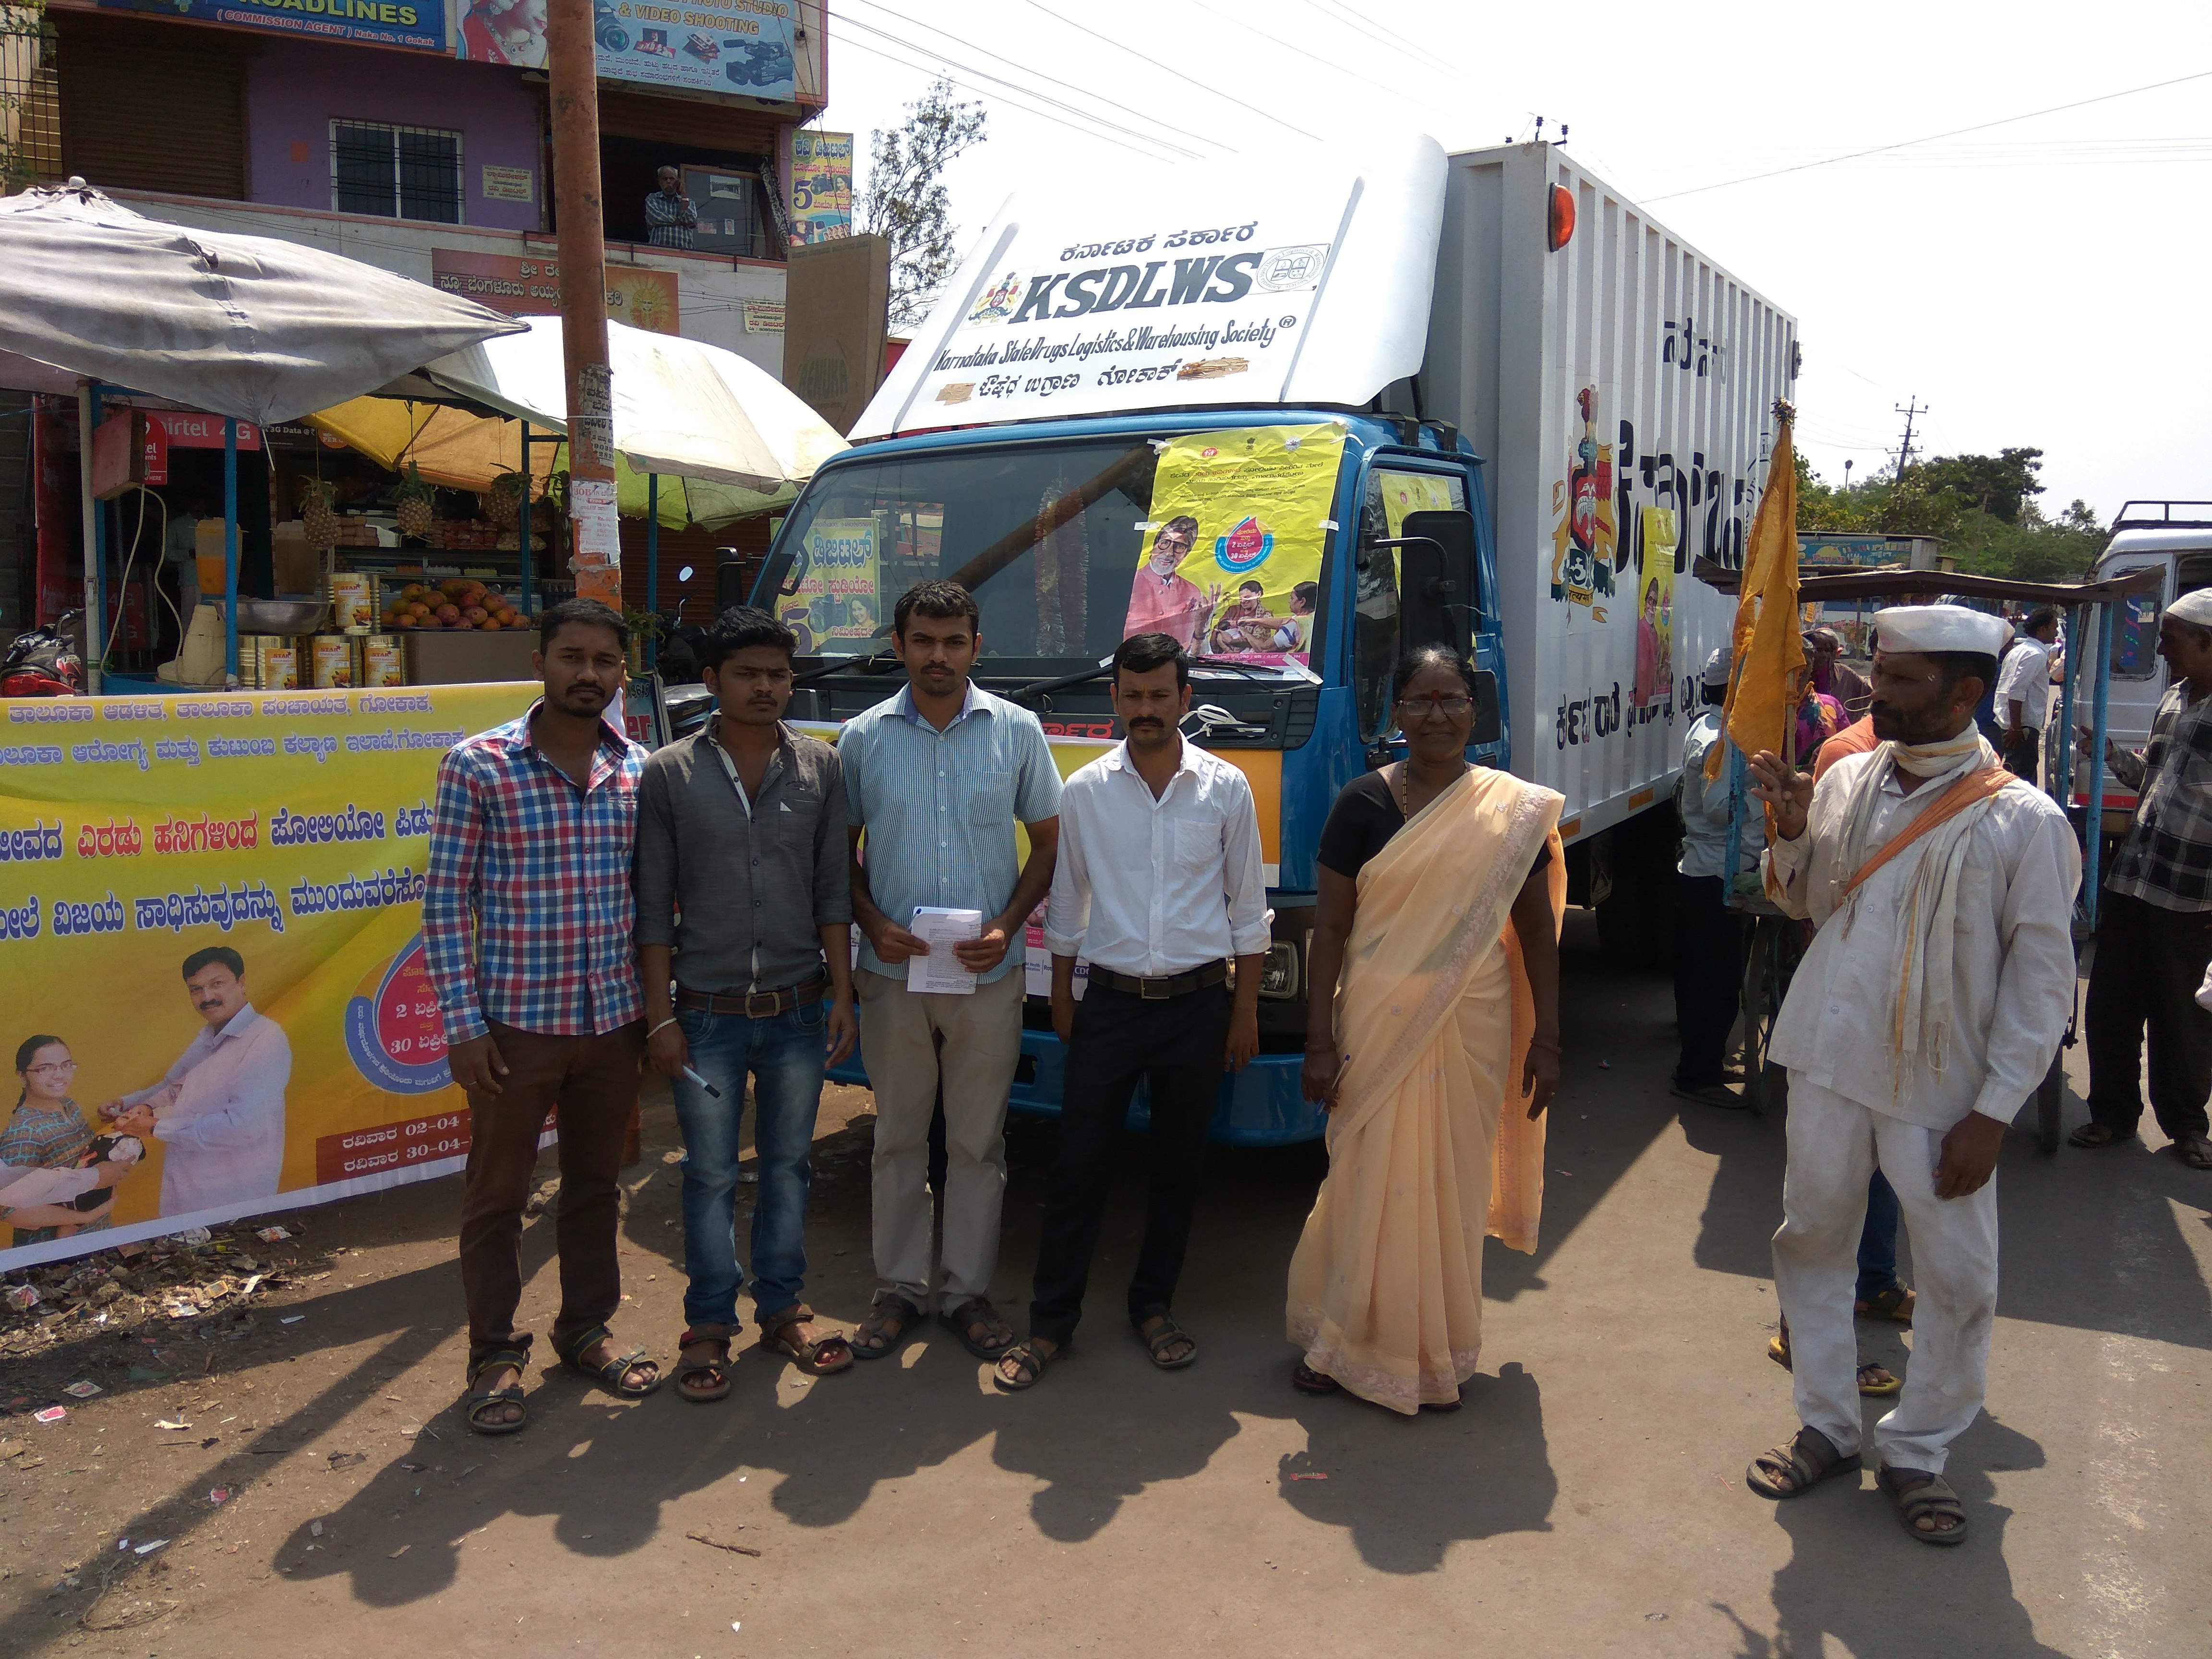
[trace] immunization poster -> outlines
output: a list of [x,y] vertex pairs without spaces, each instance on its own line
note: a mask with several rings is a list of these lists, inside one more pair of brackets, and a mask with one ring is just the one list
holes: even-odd
[[441,1019],[423,965],[420,915],[437,765],[447,749],[526,709],[538,688],[519,684],[365,690],[88,698],[8,704],[0,737],[0,1034],[20,1099],[0,1123],[0,1164],[63,1170],[104,1160],[126,1166],[119,1183],[69,1202],[0,1210],[0,1269],[458,1171],[470,1141],[465,1097],[449,1081]]
[[808,528],[805,544],[805,569],[793,593],[776,599],[776,616],[799,635],[800,655],[865,653],[873,649],[877,629],[884,621],[878,592],[878,524],[874,519],[816,520]]
[[1344,443],[1343,428],[1334,424],[1254,428],[1185,435],[1169,441],[1158,458],[1148,526],[1124,628],[1124,636],[1150,630],[1169,633],[1194,653],[1262,664],[1308,663],[1329,517]]

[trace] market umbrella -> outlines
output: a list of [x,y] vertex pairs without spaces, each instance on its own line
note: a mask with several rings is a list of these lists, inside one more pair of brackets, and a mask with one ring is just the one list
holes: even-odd
[[[701,342],[609,323],[616,448],[635,471],[729,486],[766,498],[807,480],[822,462],[848,445],[811,407],[757,366],[732,352]],[[426,365],[426,376],[459,395],[554,431],[566,432],[566,395],[560,319],[532,316],[526,332],[483,341]]]
[[0,198],[0,351],[22,361],[15,375],[0,362],[0,381],[30,378],[40,365],[165,398],[185,407],[265,424],[294,418],[384,386],[430,360],[524,326],[476,303],[341,256],[271,239],[204,231],[143,216],[92,188],[75,184]]

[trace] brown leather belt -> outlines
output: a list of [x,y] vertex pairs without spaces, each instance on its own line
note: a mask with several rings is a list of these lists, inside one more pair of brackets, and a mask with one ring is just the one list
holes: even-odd
[[1089,983],[1149,1000],[1163,1000],[1189,994],[1224,982],[1229,975],[1226,962],[1217,960],[1191,971],[1168,976],[1131,976],[1092,965],[1089,970]]
[[720,994],[697,991],[678,985],[674,1000],[679,1006],[710,1013],[739,1015],[750,1018],[775,1018],[803,1003],[819,1001],[830,988],[826,975],[804,984],[776,990]]

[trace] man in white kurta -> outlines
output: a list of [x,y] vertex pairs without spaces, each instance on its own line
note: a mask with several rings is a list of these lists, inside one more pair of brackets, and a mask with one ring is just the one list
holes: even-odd
[[[2070,921],[2081,865],[2070,825],[2046,795],[2003,774],[1972,720],[1984,669],[2003,643],[2002,622],[1957,606],[1928,606],[1881,612],[1872,708],[1879,747],[1839,763],[1814,787],[1765,753],[1753,764],[1757,794],[1775,806],[1777,834],[1764,860],[1767,891],[1785,911],[1819,926],[1777,1022],[1769,1056],[1790,1075],[1785,1219],[1773,1243],[1778,1293],[1792,1336],[1796,1405],[1802,1425],[1825,1437],[1836,1455],[1791,1471],[1761,1457],[1751,1484],[1769,1497],[1799,1496],[1823,1474],[1857,1468],[1861,1430],[1853,1312],[1856,1261],[1869,1177],[1878,1165],[1896,1189],[1912,1240],[1917,1296],[1913,1354],[1903,1395],[1875,1431],[1883,1480],[1917,1537],[1949,1543],[1964,1537],[1964,1516],[1942,1478],[1950,1445],[1981,1408],[1997,1289],[1996,1155],[2005,1128],[2047,1071],[2071,1009],[2075,968]],[[1881,856],[1925,813],[1933,827]]]

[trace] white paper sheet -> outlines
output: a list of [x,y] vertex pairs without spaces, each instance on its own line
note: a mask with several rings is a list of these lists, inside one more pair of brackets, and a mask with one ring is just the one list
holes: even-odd
[[952,951],[955,945],[981,937],[982,918],[980,910],[917,906],[908,930],[929,946],[929,955],[908,958],[908,988],[911,993],[973,994],[977,986],[977,975],[962,966]]

